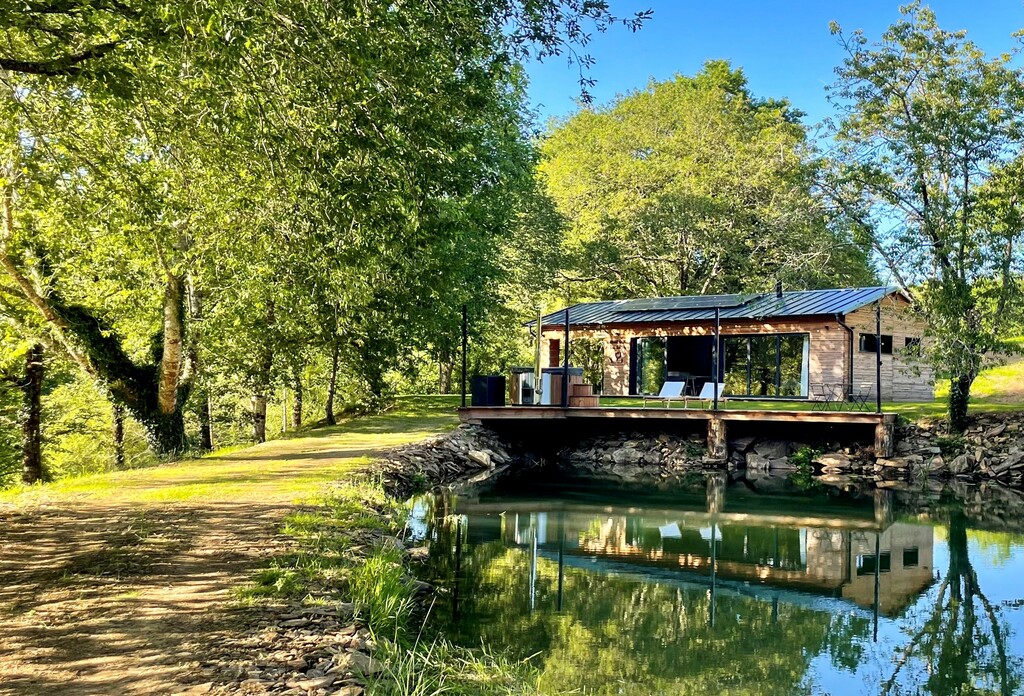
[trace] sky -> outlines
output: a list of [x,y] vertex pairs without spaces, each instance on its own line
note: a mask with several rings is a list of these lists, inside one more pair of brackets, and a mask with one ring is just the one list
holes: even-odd
[[[595,34],[585,50],[597,60],[588,73],[598,82],[590,91],[598,105],[646,85],[650,79],[667,80],[677,73],[692,75],[709,59],[725,59],[745,71],[753,95],[764,98],[788,98],[796,108],[806,112],[805,124],[814,125],[833,112],[826,99],[825,86],[834,82],[834,69],[845,55],[828,26],[835,19],[846,33],[862,28],[869,40],[878,39],[886,28],[899,18],[899,0],[711,0],[609,0],[614,13],[620,16],[651,8],[655,14],[637,34],[619,25],[602,34]],[[947,30],[966,29],[971,40],[992,57],[1018,46],[1011,33],[1024,28],[1024,0],[936,0],[927,4],[935,12],[939,26]],[[542,124],[553,116],[566,116],[575,111],[580,91],[577,68],[567,66],[564,57],[528,64],[529,96]]]

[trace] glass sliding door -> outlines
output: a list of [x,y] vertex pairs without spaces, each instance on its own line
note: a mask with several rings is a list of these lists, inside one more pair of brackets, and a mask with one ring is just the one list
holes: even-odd
[[726,395],[748,395],[750,386],[749,339],[745,337],[728,337],[723,339],[723,358],[724,362],[723,381],[725,385],[723,392]]
[[666,373],[666,339],[662,337],[649,337],[637,339],[637,393],[644,395],[655,395],[659,393],[665,381]]
[[808,392],[809,334],[768,334],[724,338],[722,342],[724,363],[722,372],[725,385],[725,394],[732,396],[807,398]]

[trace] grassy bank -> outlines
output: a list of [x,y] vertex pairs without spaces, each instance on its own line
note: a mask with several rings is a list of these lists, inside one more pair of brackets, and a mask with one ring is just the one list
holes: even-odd
[[381,670],[368,682],[365,693],[391,696],[445,694],[475,696],[537,693],[533,669],[527,664],[509,661],[484,649],[468,650],[453,645],[429,629],[430,596],[418,593],[414,569],[400,540],[406,512],[405,504],[387,496],[377,482],[364,480],[336,485],[287,518],[282,531],[296,542],[294,551],[274,559],[252,581],[236,590],[238,602],[267,606],[268,611],[283,604],[292,612],[297,607],[337,606],[341,603],[352,603],[358,624],[369,628]]
[[[355,625],[372,632],[373,658],[380,661],[381,671],[366,680],[368,694],[455,694],[476,695],[534,693],[530,666],[502,659],[481,649],[467,650],[452,645],[429,630],[429,594],[417,594],[414,566],[399,539],[405,520],[404,502],[387,497],[380,483],[365,473],[370,463],[388,449],[451,430],[457,425],[457,397],[404,397],[385,414],[351,419],[334,426],[312,429],[251,448],[218,452],[202,458],[146,468],[69,478],[54,483],[0,490],[0,516],[12,512],[29,527],[37,511],[42,520],[60,510],[82,511],[89,521],[91,532],[128,526],[135,544],[127,549],[120,538],[100,541],[87,560],[95,567],[98,557],[112,561],[87,577],[55,573],[57,589],[111,594],[111,599],[125,604],[120,613],[136,612],[149,602],[148,590],[121,582],[92,584],[92,577],[122,576],[127,568],[137,575],[129,581],[145,587],[149,569],[173,567],[173,554],[159,555],[161,564],[140,562],[157,556],[182,533],[173,528],[178,519],[210,520],[212,526],[240,524],[257,509],[278,514],[273,548],[288,549],[267,560],[225,576],[227,605],[198,607],[175,601],[173,606],[213,618],[232,606],[259,610],[258,616],[274,616],[275,607],[287,610],[352,604]],[[70,526],[60,528],[68,548],[53,548],[55,559],[77,553],[83,535]],[[239,688],[230,674],[213,680],[214,690]],[[79,635],[75,609],[61,612],[68,620],[68,634]],[[160,576],[154,585],[187,584],[180,576]],[[206,564],[187,559],[189,573],[203,574]],[[153,597],[153,609],[170,604],[163,595]],[[237,658],[252,665],[253,651],[243,651]],[[64,525],[77,524],[76,518],[61,521]],[[105,683],[106,676],[96,675],[97,683]],[[51,592],[45,584],[39,594]]]

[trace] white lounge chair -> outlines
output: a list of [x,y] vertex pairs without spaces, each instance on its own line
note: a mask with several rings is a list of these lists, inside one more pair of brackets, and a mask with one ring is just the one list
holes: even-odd
[[720,383],[706,382],[702,387],[700,394],[696,398],[701,401],[702,407],[703,407],[705,401],[709,402],[709,405],[715,401],[715,389],[717,388],[719,403],[728,400],[723,394],[725,383]]
[[666,407],[671,408],[672,401],[682,401],[686,405],[686,397],[683,393],[685,389],[685,382],[666,381],[657,396],[645,396],[643,400],[643,407],[646,407],[648,401],[664,401]]

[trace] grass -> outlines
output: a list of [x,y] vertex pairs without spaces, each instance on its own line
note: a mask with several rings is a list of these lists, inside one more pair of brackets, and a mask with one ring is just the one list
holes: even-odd
[[[1018,412],[1024,410],[1024,359],[990,368],[982,372],[973,385],[970,409],[971,414]],[[882,402],[883,411],[899,414],[909,420],[942,418],[946,415],[948,391],[948,382],[939,382],[936,386],[936,396],[934,400],[925,402]],[[814,408],[814,402],[795,400],[779,400],[732,399],[720,403],[719,408],[726,409],[778,410],[791,411],[808,411]],[[641,404],[640,397],[601,397],[602,406],[636,407]]]
[[66,478],[48,484],[14,487],[0,491],[0,505],[28,506],[70,501],[148,504],[272,501],[285,503],[315,495],[328,483],[342,479],[366,465],[382,450],[415,441],[454,428],[457,424],[456,408],[458,397],[418,397],[402,397],[392,410],[382,415],[348,420],[334,426],[308,430],[243,450],[233,448],[195,459],[169,463],[153,467]]
[[374,656],[385,668],[367,688],[367,693],[385,696],[486,695],[536,693],[534,672],[526,663],[507,660],[483,650],[468,650],[453,645],[437,635],[423,641],[423,618],[418,611],[412,572],[406,565],[404,553],[391,541],[405,518],[405,506],[385,495],[378,482],[367,481],[339,484],[287,518],[282,530],[297,542],[298,550],[275,560],[253,578],[252,582],[238,589],[236,597],[245,604],[301,599],[307,605],[353,602],[357,618],[371,630],[377,647]]
[[303,503],[284,518],[280,532],[294,540],[294,548],[269,562],[235,591],[235,600],[248,605],[289,601],[312,605],[353,602],[358,618],[375,633],[376,657],[385,667],[366,692],[388,696],[447,694],[477,695],[535,693],[529,665],[507,661],[483,651],[459,648],[438,637],[421,641],[422,626],[412,573],[402,552],[390,538],[405,521],[404,504],[386,497],[380,484],[359,472],[384,450],[455,428],[459,397],[401,397],[395,407],[381,415],[348,419],[335,426],[309,429],[247,449],[231,448],[200,458],[146,468],[69,478],[55,482],[0,491],[0,509],[88,503],[116,510],[137,509],[120,543],[81,558],[69,575],[129,576],[146,572],[153,560],[149,542],[156,537],[153,522],[146,518],[146,506],[162,508],[181,502],[211,510],[222,504]]

